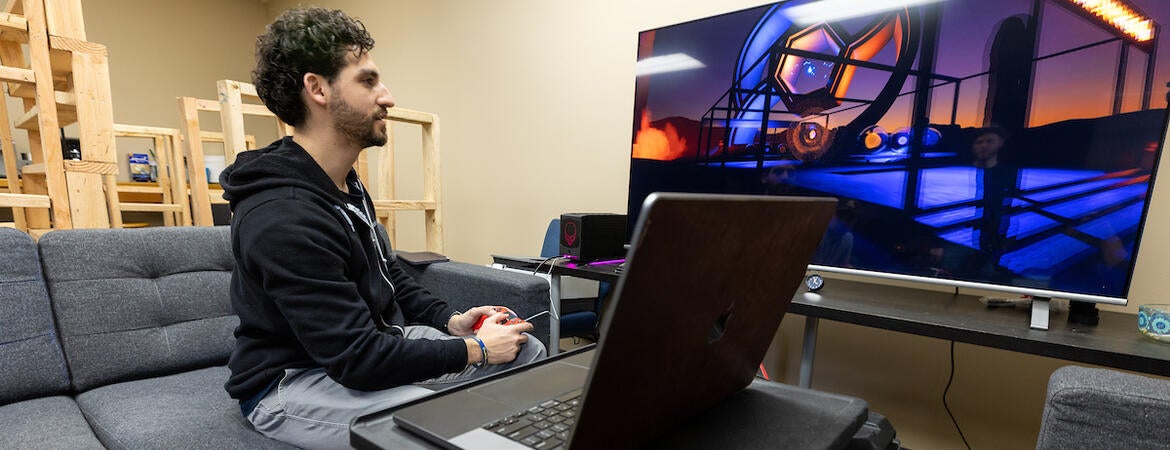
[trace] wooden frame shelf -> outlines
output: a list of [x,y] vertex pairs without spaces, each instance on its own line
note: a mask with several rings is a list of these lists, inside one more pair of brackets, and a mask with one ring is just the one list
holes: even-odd
[[[117,174],[107,53],[103,45],[87,41],[82,17],[81,0],[9,0],[0,16],[0,81],[5,82],[7,96],[0,103],[0,144],[4,149],[6,174],[16,174],[12,126],[28,130],[29,150],[33,164],[23,168],[19,177],[10,176],[7,195],[0,205],[13,208],[13,226],[37,235],[48,229],[85,228],[105,228],[117,223],[118,204],[112,176]],[[65,161],[61,147],[61,128],[77,122],[84,161]],[[8,98],[19,99],[23,108],[13,118],[8,109]]]

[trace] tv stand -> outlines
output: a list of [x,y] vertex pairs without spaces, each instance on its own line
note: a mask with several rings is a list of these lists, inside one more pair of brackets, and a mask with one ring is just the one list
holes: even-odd
[[1047,297],[1033,297],[1031,304],[1031,312],[1030,329],[1049,330],[1050,308],[1050,302],[1051,298]]

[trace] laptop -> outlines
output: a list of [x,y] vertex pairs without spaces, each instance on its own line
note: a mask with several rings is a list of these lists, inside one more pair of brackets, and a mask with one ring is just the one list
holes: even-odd
[[482,449],[554,449],[637,448],[750,384],[835,210],[836,199],[825,198],[656,193],[646,199],[613,301],[601,320],[601,338],[595,350],[563,357],[500,377],[437,394],[393,412],[394,423],[443,448]]

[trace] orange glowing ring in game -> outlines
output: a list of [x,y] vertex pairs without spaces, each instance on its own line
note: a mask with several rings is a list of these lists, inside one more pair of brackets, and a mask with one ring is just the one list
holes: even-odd
[[790,128],[784,134],[784,140],[787,147],[793,156],[803,161],[812,161],[820,158],[827,152],[833,140],[832,133],[819,123],[813,122],[802,122]]

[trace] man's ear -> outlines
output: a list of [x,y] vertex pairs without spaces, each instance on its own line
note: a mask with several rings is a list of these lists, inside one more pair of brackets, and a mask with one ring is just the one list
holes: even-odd
[[328,81],[322,76],[315,73],[308,72],[303,75],[303,83],[305,87],[305,93],[307,100],[320,106],[324,107],[328,102],[327,94],[328,88]]

